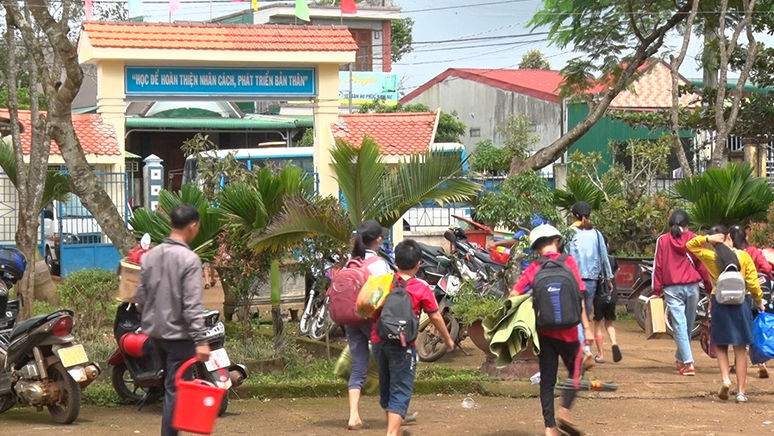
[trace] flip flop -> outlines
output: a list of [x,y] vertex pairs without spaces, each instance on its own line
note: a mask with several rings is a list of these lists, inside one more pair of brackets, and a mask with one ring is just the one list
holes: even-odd
[[619,346],[618,345],[614,345],[612,346],[613,360],[615,363],[620,362],[622,359],[622,354]]
[[605,364],[606,362],[605,360],[597,355],[598,356],[594,356],[594,362],[597,364]]
[[558,419],[558,427],[561,432],[569,436],[582,436],[583,433],[575,426],[570,422]]
[[403,422],[406,423],[412,423],[416,422],[418,416],[418,412],[411,412],[413,413],[408,413],[405,417]]

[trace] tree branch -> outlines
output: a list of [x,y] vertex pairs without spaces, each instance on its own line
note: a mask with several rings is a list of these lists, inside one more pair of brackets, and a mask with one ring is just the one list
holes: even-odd
[[644,37],[641,32],[637,26],[636,21],[634,15],[632,0],[627,0],[628,14],[629,21],[632,28],[633,32],[637,38],[640,42],[644,42]]

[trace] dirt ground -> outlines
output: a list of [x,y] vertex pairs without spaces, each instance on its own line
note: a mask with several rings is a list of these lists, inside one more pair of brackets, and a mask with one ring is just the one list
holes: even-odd
[[[620,341],[625,359],[619,364],[609,363],[595,367],[589,375],[619,384],[618,392],[581,394],[573,410],[575,420],[588,435],[753,435],[774,434],[774,379],[762,380],[752,371],[748,386],[749,404],[719,401],[714,393],[721,382],[716,363],[703,354],[698,342],[694,343],[697,377],[680,377],[674,369],[674,344],[670,337],[646,341],[635,322],[627,321],[620,326]],[[384,434],[385,420],[375,397],[366,397],[362,403],[362,416],[370,428],[351,434],[344,429],[346,415],[346,398],[328,398],[275,400],[238,400],[232,397],[228,415],[217,422],[215,435],[324,435],[361,434],[365,436]],[[460,404],[466,395],[415,396],[410,409],[420,412],[418,422],[409,427],[415,435],[542,435],[542,418],[538,398],[473,397],[479,407],[465,410]],[[158,434],[161,407],[155,406],[137,413],[132,407],[104,408],[89,406],[84,408],[78,421],[73,426],[54,426],[46,413],[37,413],[30,409],[16,408],[3,415],[1,428],[4,435],[72,434],[83,435],[109,435]],[[469,346],[470,357],[457,351],[440,362],[463,367],[478,367],[484,356]]]

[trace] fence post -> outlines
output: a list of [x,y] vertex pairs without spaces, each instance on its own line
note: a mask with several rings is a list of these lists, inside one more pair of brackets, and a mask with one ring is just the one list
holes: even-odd
[[163,187],[164,175],[164,169],[162,164],[163,160],[155,155],[152,154],[144,159],[145,164],[143,169],[144,195],[144,205],[146,209],[155,210],[158,208],[159,193]]
[[556,189],[566,189],[568,172],[567,164],[561,163],[557,163],[553,165],[554,183]]

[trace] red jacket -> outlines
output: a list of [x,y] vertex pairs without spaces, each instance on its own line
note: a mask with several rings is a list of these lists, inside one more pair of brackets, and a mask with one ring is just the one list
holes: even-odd
[[745,250],[751,257],[754,262],[756,268],[758,273],[762,273],[766,275],[771,278],[772,276],[772,266],[767,260],[763,254],[761,250],[756,247],[752,246],[748,246]]
[[709,273],[704,265],[691,253],[686,249],[685,244],[696,235],[692,232],[685,230],[677,240],[669,233],[662,235],[657,240],[653,274],[652,287],[656,296],[661,296],[664,286],[676,285],[703,282],[707,291],[711,291],[712,285]]

